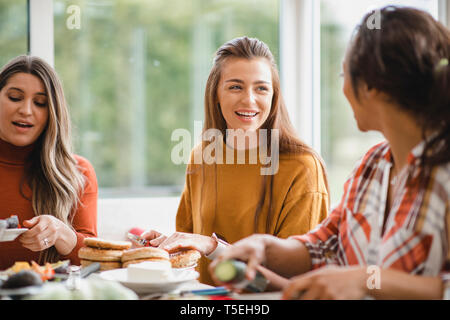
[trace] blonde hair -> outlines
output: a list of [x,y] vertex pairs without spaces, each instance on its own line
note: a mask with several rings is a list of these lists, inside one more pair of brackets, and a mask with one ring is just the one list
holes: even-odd
[[[24,182],[28,183],[32,191],[32,207],[35,215],[52,215],[73,229],[72,224],[73,216],[80,202],[80,197],[84,188],[85,178],[78,168],[77,162],[72,153],[71,126],[69,113],[61,82],[54,69],[43,60],[33,56],[23,55],[15,58],[5,65],[0,72],[0,90],[4,87],[11,76],[18,73],[25,73],[35,75],[43,82],[48,98],[48,121],[46,127],[36,142],[36,146],[27,160]],[[59,258],[56,248],[52,247],[40,253],[39,263],[55,261]]]

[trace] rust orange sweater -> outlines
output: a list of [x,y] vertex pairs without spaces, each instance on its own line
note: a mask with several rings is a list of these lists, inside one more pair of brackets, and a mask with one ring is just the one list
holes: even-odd
[[[20,186],[21,180],[24,174],[24,165],[27,157],[33,149],[34,145],[23,147],[17,147],[6,142],[0,139],[0,219],[5,219],[12,215],[17,215],[20,223],[35,216],[30,199],[31,199],[31,189],[26,185],[22,188],[25,196],[24,198],[20,192]],[[82,171],[86,178],[85,191],[81,198],[83,205],[79,207],[74,217],[73,226],[77,236],[77,243],[74,249],[69,255],[59,257],[62,259],[70,259],[72,264],[79,264],[78,252],[79,248],[83,246],[83,238],[97,235],[97,202],[98,188],[95,172],[91,164],[85,159],[79,156],[75,156]],[[38,261],[39,256],[39,252],[34,252],[23,247],[18,240],[7,242],[0,242],[0,271],[9,268],[16,261]]]

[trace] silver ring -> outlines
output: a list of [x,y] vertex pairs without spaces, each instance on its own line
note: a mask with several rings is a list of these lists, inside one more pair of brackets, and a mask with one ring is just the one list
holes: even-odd
[[46,237],[43,241],[44,242],[44,246],[47,247],[48,247],[49,243],[49,241]]

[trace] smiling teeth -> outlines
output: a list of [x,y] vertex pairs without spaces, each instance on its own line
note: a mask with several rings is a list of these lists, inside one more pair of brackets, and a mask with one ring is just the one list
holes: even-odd
[[21,127],[32,127],[32,125],[24,123],[18,122],[14,122],[15,124]]
[[253,117],[257,115],[257,113],[240,112],[239,112],[235,112],[239,115],[242,116]]

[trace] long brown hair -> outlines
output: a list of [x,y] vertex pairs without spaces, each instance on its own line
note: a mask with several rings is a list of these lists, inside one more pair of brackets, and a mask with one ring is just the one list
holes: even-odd
[[[286,106],[281,93],[280,79],[275,59],[268,46],[261,40],[244,36],[232,40],[225,43],[217,50],[209,76],[206,85],[204,102],[205,106],[205,120],[203,133],[210,129],[217,129],[221,131],[223,137],[226,137],[227,124],[220,110],[217,92],[218,85],[221,78],[222,70],[224,63],[230,58],[241,58],[249,60],[257,58],[265,58],[270,63],[272,76],[273,94],[271,109],[267,119],[260,129],[267,129],[268,136],[267,143],[267,150],[271,150],[271,129],[279,129],[279,154],[307,153],[312,155],[319,160],[325,175],[325,183],[328,190],[325,166],[323,161],[319,155],[309,146],[298,138],[289,118]],[[265,200],[266,187],[269,187],[269,218],[272,213],[273,179],[273,175],[263,177],[260,200],[255,212],[254,226],[256,233],[260,214]],[[266,233],[269,229],[269,224],[270,220],[268,217],[266,227]]]
[[[18,73],[25,73],[37,76],[43,82],[48,98],[48,119],[47,126],[35,143],[35,147],[27,160],[24,182],[28,183],[32,191],[32,207],[35,215],[42,215],[47,214],[55,216],[71,228],[72,215],[79,204],[79,198],[84,189],[85,176],[78,170],[77,162],[72,154],[71,127],[69,114],[61,83],[54,69],[43,60],[35,56],[22,55],[11,60],[0,71],[0,90],[6,85],[11,76]],[[53,246],[40,253],[39,263],[58,260],[58,254]]]
[[[386,6],[377,11],[368,13],[363,19],[355,31],[347,57],[347,62],[352,83],[357,98],[360,83],[366,83],[369,88],[374,88],[387,94],[392,101],[400,108],[413,116],[421,127],[423,139],[427,141],[421,159],[422,173],[429,172],[434,166],[448,162],[450,158],[450,68],[449,64],[450,54],[450,31],[426,12],[414,8],[390,6]],[[366,27],[369,19],[374,14],[380,14],[380,29],[370,29]],[[430,132],[437,132],[430,138],[425,135]]]

